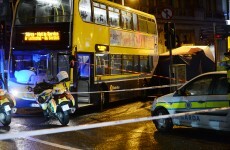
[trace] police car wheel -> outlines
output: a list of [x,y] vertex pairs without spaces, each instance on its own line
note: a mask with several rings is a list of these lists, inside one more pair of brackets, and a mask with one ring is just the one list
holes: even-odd
[[[171,118],[167,118],[165,119],[161,119],[153,120],[154,123],[158,131],[162,132],[166,132],[172,130],[173,126],[172,120]],[[158,116],[165,115],[169,114],[167,110],[163,109],[161,109],[157,110],[154,114],[154,116]]]

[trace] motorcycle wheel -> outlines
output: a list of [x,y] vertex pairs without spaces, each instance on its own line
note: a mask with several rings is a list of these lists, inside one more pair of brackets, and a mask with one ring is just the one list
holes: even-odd
[[57,111],[57,116],[60,123],[65,126],[66,125],[69,123],[69,114],[62,111],[58,112]]
[[1,123],[5,126],[9,126],[9,125],[11,122],[11,115],[7,115],[5,112],[1,113],[1,115],[5,116],[2,118],[5,118],[1,120]]

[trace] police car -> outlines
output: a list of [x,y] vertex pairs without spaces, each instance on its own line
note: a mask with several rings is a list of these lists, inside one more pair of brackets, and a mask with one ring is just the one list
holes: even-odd
[[[230,131],[230,109],[228,109],[230,104],[230,100],[228,98],[229,89],[229,85],[227,81],[227,71],[216,71],[202,74],[194,78],[187,82],[177,90],[173,93],[168,94],[158,98],[154,100],[151,110],[152,116],[171,115],[171,114],[186,113],[182,116],[153,120],[153,124],[154,123],[158,131],[168,131],[172,129],[174,125],[183,126],[196,127],[210,129],[221,130],[226,131]],[[213,108],[222,108],[221,107],[228,108],[224,110],[202,112],[195,114],[186,114],[188,112],[194,111],[209,110]]]

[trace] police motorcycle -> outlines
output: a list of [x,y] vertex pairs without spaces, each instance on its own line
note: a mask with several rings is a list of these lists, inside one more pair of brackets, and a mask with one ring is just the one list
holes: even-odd
[[5,126],[7,126],[11,123],[12,113],[15,113],[16,112],[16,108],[12,108],[16,105],[16,102],[13,96],[12,96],[3,89],[0,89],[0,122]]
[[16,111],[17,109],[13,107],[17,104],[16,103],[15,98],[4,89],[3,87],[6,87],[4,80],[2,76],[2,74],[0,74],[0,83],[1,81],[0,90],[0,121],[4,126],[8,126],[11,123],[12,113],[16,113]]
[[69,116],[70,114],[75,112],[76,108],[75,107],[75,100],[73,96],[71,95],[67,89],[65,80],[66,81],[68,78],[68,73],[64,71],[62,71],[57,74],[58,81],[60,81],[56,84],[51,84],[44,81],[35,85],[34,89],[34,94],[36,95],[37,101],[40,105],[43,111],[43,113],[46,119],[53,118],[57,118],[62,125],[67,125],[69,122]]

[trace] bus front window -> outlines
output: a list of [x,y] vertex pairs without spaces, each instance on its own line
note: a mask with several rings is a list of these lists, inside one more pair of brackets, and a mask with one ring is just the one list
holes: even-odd
[[11,73],[11,79],[14,79],[15,82],[23,84],[35,84],[44,81],[44,80],[47,81],[50,74],[49,69],[49,55],[31,54],[33,55],[14,55],[13,58]]
[[70,22],[71,8],[72,7],[71,4],[70,0],[20,0],[20,2],[18,6],[16,17],[16,25],[31,24],[42,24],[64,22]]

